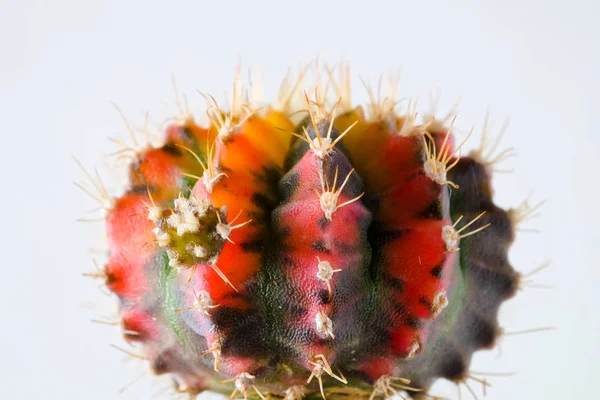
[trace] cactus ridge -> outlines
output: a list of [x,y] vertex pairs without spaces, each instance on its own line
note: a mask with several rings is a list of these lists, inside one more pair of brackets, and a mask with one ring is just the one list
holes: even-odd
[[395,93],[383,100],[369,89],[371,102],[365,107],[353,107],[350,97],[349,69],[342,64],[339,77],[327,70],[336,103],[329,102],[327,89],[315,88],[313,99],[299,89],[306,71],[294,83],[287,77],[275,106],[259,109],[243,97],[238,75],[231,110],[224,112],[209,95],[208,124],[203,127],[187,114],[167,126],[164,145],[138,150],[129,168],[129,186],[124,195],[107,203],[106,227],[111,255],[101,274],[107,287],[118,296],[124,336],[128,342],[138,343],[154,374],[171,374],[177,390],[195,395],[205,390],[232,393],[232,397],[297,399],[304,398],[389,398],[396,393],[423,399],[435,380],[443,378],[459,383],[470,378],[469,367],[474,351],[493,347],[501,331],[497,319],[500,305],[516,293],[520,276],[508,262],[507,252],[514,238],[517,214],[494,205],[491,181],[494,164],[508,154],[490,155],[484,147],[460,158],[462,143],[457,144],[447,118],[440,120],[430,116],[418,124],[413,102],[406,113],[397,113]]

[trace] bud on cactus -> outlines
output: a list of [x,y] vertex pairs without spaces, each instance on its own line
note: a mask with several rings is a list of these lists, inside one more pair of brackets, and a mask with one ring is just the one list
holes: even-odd
[[500,333],[497,316],[500,304],[515,294],[519,277],[508,262],[507,252],[513,240],[517,216],[494,205],[490,180],[493,160],[482,149],[460,158],[464,140],[458,143],[452,132],[452,125],[428,116],[419,124],[414,109],[398,115],[394,96],[379,101],[374,95],[366,108],[351,105],[348,70],[342,66],[341,80],[329,74],[335,97],[322,88],[301,92],[301,79],[283,84],[277,105],[255,109],[250,100],[242,98],[238,78],[231,110],[223,110],[209,96],[208,123],[203,127],[187,115],[166,128],[164,145],[139,151],[130,166],[129,185],[124,195],[110,203],[106,224],[111,254],[103,273],[106,286],[118,296],[126,341],[138,343],[154,374],[171,374],[178,391],[193,395],[210,390],[245,398],[311,399],[315,398],[386,399],[396,394],[427,399],[430,386],[441,377],[457,383],[467,380],[473,352],[492,347]]

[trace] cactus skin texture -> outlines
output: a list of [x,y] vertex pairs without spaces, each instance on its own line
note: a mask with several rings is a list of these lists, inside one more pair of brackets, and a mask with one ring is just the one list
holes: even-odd
[[277,106],[256,109],[243,97],[237,80],[232,109],[223,111],[209,98],[208,124],[201,126],[188,116],[177,119],[166,129],[164,145],[137,151],[129,170],[130,187],[111,205],[106,222],[111,255],[103,271],[106,286],[118,296],[125,340],[138,344],[153,373],[171,375],[177,390],[194,396],[206,389],[245,398],[368,399],[390,398],[395,392],[415,398],[433,398],[426,391],[440,377],[460,384],[468,378],[471,358],[475,351],[492,347],[501,332],[497,320],[499,306],[517,291],[519,276],[510,265],[506,255],[514,236],[515,216],[493,204],[491,184],[491,164],[477,151],[459,159],[460,147],[446,122],[430,117],[417,124],[415,113],[396,114],[395,99],[373,100],[365,109],[350,104],[347,70],[343,69],[339,82],[330,73],[336,104],[315,90],[315,99],[288,83]]

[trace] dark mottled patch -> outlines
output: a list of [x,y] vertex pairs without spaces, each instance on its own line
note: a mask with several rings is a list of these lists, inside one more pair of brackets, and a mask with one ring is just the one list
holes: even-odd
[[496,324],[482,318],[478,318],[476,323],[471,325],[472,327],[471,331],[472,337],[472,344],[478,348],[484,348],[488,349],[492,348],[495,344],[496,339],[498,335],[498,330]]
[[377,215],[380,209],[381,205],[381,198],[374,194],[368,195],[370,194],[366,194],[362,197],[363,203],[368,210],[370,210],[373,215]]
[[[370,340],[363,342],[365,347],[365,352],[372,355],[387,357],[389,354],[389,344],[391,340],[391,335],[389,331],[385,326],[371,325],[363,326],[364,330],[364,337]],[[355,356],[353,353],[353,359]]]
[[290,172],[283,176],[279,181],[279,189],[282,197],[287,198],[291,197],[296,190],[298,189],[299,185],[299,176],[297,172]]
[[424,169],[420,168],[421,169],[418,169],[409,175],[405,178],[404,182],[408,182],[420,176],[425,175],[425,173]]
[[292,305],[294,304],[290,305],[289,304],[288,310],[292,316],[298,317],[302,317],[306,315],[308,311],[306,308],[298,305]]
[[384,230],[380,230],[374,233],[374,239],[379,246],[384,246],[398,239],[407,233],[410,229],[388,229]]
[[179,129],[178,128],[178,132],[183,139],[184,137],[184,140],[191,141],[195,141],[196,138],[195,137],[193,131],[188,127],[184,126]]
[[334,243],[334,245],[335,249],[341,253],[342,255],[346,255],[350,256],[354,254],[361,253],[363,249],[359,246],[345,243],[338,240],[337,239]]
[[303,346],[308,346],[306,345],[314,346],[318,346],[319,343],[323,343],[322,339],[317,336],[312,327],[302,325],[295,327],[293,337],[291,341],[292,343],[295,342]]
[[390,304],[391,304],[395,312],[400,315],[405,315],[406,313],[406,309],[402,303],[398,302],[395,298],[391,298],[390,300]]
[[273,209],[275,205],[273,201],[271,201],[268,197],[261,193],[257,192],[255,192],[252,196],[251,200],[253,204],[260,208],[261,209],[267,211],[269,211]]
[[170,155],[176,157],[181,157],[183,154],[182,149],[176,146],[176,145],[172,143],[168,143],[164,145],[163,145],[161,149],[161,150]]
[[393,277],[386,273],[385,274],[384,272],[383,277],[384,282],[398,292],[402,292],[404,289],[405,282],[401,279],[399,278]]
[[322,230],[326,229],[327,225],[328,227],[331,221],[328,219],[327,219],[324,215],[319,218],[318,223],[319,228]]
[[268,218],[268,214],[264,212],[256,211],[251,211],[247,213],[247,215],[251,220],[252,218],[252,225],[256,225],[263,222],[263,221],[267,221]]
[[442,266],[435,266],[437,267],[433,267],[430,271],[430,274],[436,278],[441,279],[443,270]]
[[108,286],[114,284],[119,281],[118,277],[113,273],[111,273],[107,271],[105,271],[105,284]]
[[265,330],[267,326],[264,320],[255,314],[243,316],[237,313],[238,320],[235,329],[229,330],[222,345],[222,351],[225,356],[262,358],[269,354],[269,345],[266,341],[267,337]]
[[453,381],[462,381],[465,377],[467,370],[466,360],[464,358],[460,353],[456,352],[453,353],[440,358],[439,361],[438,369],[440,376]]
[[246,310],[239,310],[234,308],[228,307],[217,307],[211,311],[211,314],[213,321],[217,327],[222,328],[228,328],[236,326],[245,318],[247,317],[248,311]]
[[452,190],[453,199],[452,203],[453,213],[460,214],[478,209],[487,210],[494,207],[492,200],[492,191],[489,176],[485,167],[469,157],[462,157],[453,169],[448,172],[448,179],[458,185],[460,189]]
[[[132,187],[129,191],[129,193],[140,195],[147,195],[149,186],[144,184],[137,184]],[[151,188],[150,191],[152,192],[150,193],[155,192],[155,188]]]
[[319,241],[314,241],[311,246],[313,250],[322,253],[330,254],[332,252],[326,247],[326,243],[322,240],[317,240]]
[[249,303],[253,300],[249,294],[245,293],[241,293],[237,291],[233,291],[228,293],[224,296],[225,298],[241,300]]
[[168,355],[167,355],[163,353],[157,356],[150,364],[150,368],[153,374],[157,375],[161,375],[169,372],[169,368],[168,361],[167,362]]
[[286,175],[284,179],[291,188],[298,188],[299,184],[299,174],[297,173],[290,173]]
[[289,226],[282,224],[283,220],[279,218],[277,218],[273,220],[273,230],[280,241],[283,241],[291,235],[291,230]]
[[513,297],[518,289],[518,275],[505,260],[497,260],[501,263],[494,264],[495,258],[490,257],[490,262],[485,262],[474,259],[469,262],[464,263],[467,268],[469,282],[476,287],[485,287],[485,293],[486,299],[496,302]]
[[278,182],[282,174],[272,162],[269,163],[272,164],[268,167],[264,167],[257,171],[252,170],[250,172],[256,181],[260,182],[265,183],[269,186]]
[[514,226],[506,211],[495,206],[492,208],[490,207],[485,215],[480,219],[482,226],[488,222],[492,224],[488,233],[492,232],[499,239],[511,243],[514,239]]
[[240,243],[240,246],[244,252],[250,252],[255,253],[262,252],[264,248],[263,240],[257,239],[256,240],[248,241]]
[[439,200],[436,199],[425,209],[418,214],[417,217],[421,218],[439,220],[443,219],[442,205]]
[[293,259],[290,255],[284,254],[279,257],[279,262],[280,262],[282,266],[286,266],[291,267],[295,266],[295,263]]
[[319,290],[317,294],[318,300],[320,304],[329,304],[331,301],[331,297],[330,299],[329,293],[327,289],[321,289],[323,290]]
[[432,304],[431,303],[425,296],[421,296],[419,299],[419,303],[423,305],[429,310],[433,309],[432,308]]
[[417,329],[421,329],[423,326],[423,322],[420,320],[414,317],[406,317],[405,320],[406,324],[410,327],[417,330]]

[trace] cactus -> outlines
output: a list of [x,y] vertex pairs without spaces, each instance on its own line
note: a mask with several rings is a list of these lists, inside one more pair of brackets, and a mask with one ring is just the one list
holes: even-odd
[[164,145],[137,150],[129,169],[129,186],[121,197],[109,201],[106,222],[110,256],[100,275],[109,290],[118,296],[123,330],[126,341],[138,344],[153,373],[171,375],[177,390],[193,396],[208,389],[245,398],[321,398],[386,399],[396,394],[418,398],[432,398],[427,389],[440,377],[458,383],[467,380],[473,352],[492,347],[501,332],[496,318],[500,304],[515,294],[520,277],[506,258],[521,212],[498,208],[492,200],[491,176],[496,158],[484,147],[460,158],[462,144],[456,141],[449,120],[426,116],[420,123],[411,105],[405,114],[396,113],[396,97],[378,98],[372,94],[368,107],[356,107],[351,104],[348,68],[342,65],[339,79],[329,71],[330,84],[301,92],[302,73],[297,82],[285,81],[276,105],[257,109],[252,101],[243,97],[238,76],[231,110],[222,110],[210,96],[205,127],[186,114],[166,128]]

